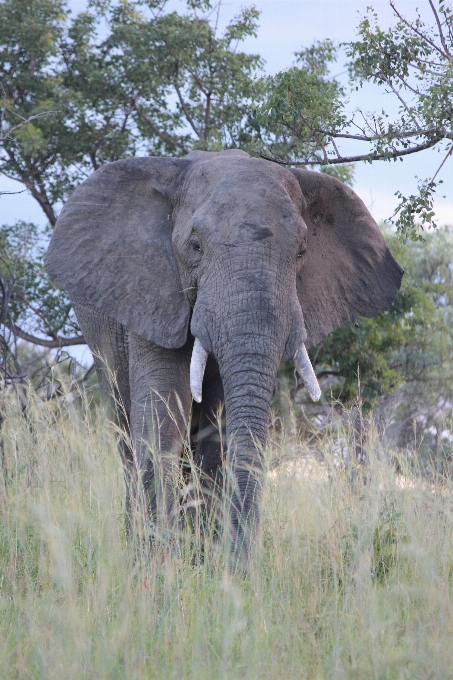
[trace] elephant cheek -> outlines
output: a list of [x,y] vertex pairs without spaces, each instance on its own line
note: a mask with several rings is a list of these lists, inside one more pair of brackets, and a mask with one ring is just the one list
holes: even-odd
[[191,321],[190,328],[192,335],[196,338],[198,338],[205,351],[209,354],[213,354],[213,345],[208,328],[208,314],[201,304],[197,302],[195,305]]

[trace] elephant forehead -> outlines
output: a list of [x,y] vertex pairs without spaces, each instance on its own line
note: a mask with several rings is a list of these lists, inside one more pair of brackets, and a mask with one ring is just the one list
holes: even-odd
[[296,206],[284,189],[277,183],[265,186],[253,183],[246,189],[223,180],[197,204],[192,204],[191,210],[185,210],[185,223],[192,229],[209,238],[217,238],[230,241],[261,241],[282,236],[285,240],[300,239],[306,231],[306,226]]
[[206,160],[194,164],[186,175],[183,192],[184,196],[183,200],[198,207],[201,202],[214,198],[220,203],[233,201],[237,204],[246,202],[253,204],[262,203],[264,198],[270,202],[286,199],[294,203],[300,213],[304,198],[299,185],[290,171],[277,165],[261,159],[231,155],[226,157],[221,154],[214,154]]
[[258,246],[292,248],[304,238],[306,228],[301,209],[303,197],[298,183],[290,172],[273,164],[257,159],[238,157],[221,157],[213,154],[208,160],[194,164],[184,181],[174,214],[173,241],[182,243],[193,230],[212,244],[235,245],[247,243]]

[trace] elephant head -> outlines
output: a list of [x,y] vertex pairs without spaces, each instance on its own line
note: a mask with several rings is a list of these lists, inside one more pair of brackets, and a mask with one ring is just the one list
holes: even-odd
[[242,514],[257,514],[256,500],[259,477],[245,468],[252,462],[259,469],[261,465],[256,444],[264,445],[272,393],[280,360],[295,358],[314,398],[318,388],[304,349],[322,341],[334,328],[359,316],[377,316],[391,304],[399,288],[403,272],[390,253],[375,221],[357,195],[348,187],[330,176],[305,170],[291,170],[234,150],[220,153],[194,152],[183,158],[137,158],[115,162],[102,167],[74,192],[60,215],[45,261],[49,272],[75,298],[97,307],[141,336],[167,349],[184,346],[190,331],[195,338],[191,379],[195,399],[200,399],[204,363],[209,352],[216,358],[224,387],[227,437],[237,456],[236,495]]

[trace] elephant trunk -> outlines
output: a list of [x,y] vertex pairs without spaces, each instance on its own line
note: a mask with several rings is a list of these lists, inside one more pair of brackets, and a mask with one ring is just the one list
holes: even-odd
[[230,524],[232,541],[231,554],[234,565],[246,558],[251,540],[259,522],[264,470],[264,458],[263,451],[266,443],[271,401],[278,367],[282,354],[284,342],[276,333],[252,334],[235,334],[231,323],[225,334],[229,338],[228,344],[219,348],[216,356],[224,389],[227,444],[227,469],[228,497],[231,503],[230,512]]
[[[212,275],[209,282],[201,280],[191,323],[191,330],[195,338],[191,367],[191,388],[195,400],[201,399],[203,373],[208,353],[214,356],[218,364],[224,392],[227,446],[227,475],[231,504],[232,553],[239,560],[246,555],[260,516],[260,500],[264,469],[263,449],[266,443],[271,402],[279,364],[283,356],[294,357],[306,337],[302,313],[296,294],[295,283],[285,271],[285,262],[277,262],[271,276],[266,268],[246,266],[241,258],[228,260],[229,283]],[[311,380],[312,393],[316,392],[314,384],[316,380],[307,368],[304,352],[299,352],[299,367]],[[216,295],[209,295],[215,289]]]

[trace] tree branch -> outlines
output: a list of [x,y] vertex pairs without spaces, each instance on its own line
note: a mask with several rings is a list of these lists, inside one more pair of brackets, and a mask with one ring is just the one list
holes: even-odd
[[[420,97],[421,93],[419,89],[413,87],[404,79],[402,75],[396,73],[396,77],[401,81],[405,88],[412,92],[414,94],[418,97]],[[403,100],[403,104],[406,106],[405,102]]]
[[[301,116],[302,120],[309,129],[318,146],[321,150],[323,154],[325,164],[328,164],[328,158],[326,149],[324,144],[320,137],[320,133],[316,129],[311,126],[309,122],[299,109],[299,115]],[[296,129],[291,128],[294,134],[296,134]]]
[[81,387],[84,383],[88,381],[95,371],[95,365],[94,363],[89,367],[81,378],[77,380],[73,380],[70,386],[69,391],[70,393],[74,391],[77,387]]
[[177,139],[172,137],[168,134],[162,131],[157,127],[143,110],[140,106],[137,106],[136,109],[139,119],[143,121],[153,132],[161,141],[168,145],[177,146]]
[[[367,135],[356,135],[348,133],[339,133],[326,130],[317,129],[316,131],[321,134],[338,139],[344,138],[343,139],[371,142],[381,139],[384,135],[375,134],[371,136]],[[410,137],[419,136],[428,136],[432,135],[439,136],[439,128],[433,128],[426,130],[414,130],[406,132],[402,132],[398,134],[388,135],[389,139],[400,140]],[[445,136],[444,130],[441,135]],[[356,123],[353,124],[358,127]]]
[[422,32],[415,27],[400,14],[396,8],[393,0],[391,0],[390,5],[395,13],[402,22],[406,25],[430,45],[445,58],[449,59],[448,53],[446,54],[430,39]]
[[23,193],[27,190],[25,189],[23,190],[11,192],[9,191],[0,191],[0,195],[14,195]]
[[194,79],[200,90],[204,95],[206,98],[208,95],[208,90],[205,86],[200,78],[196,73],[189,69],[188,68],[188,72],[190,76]]
[[3,174],[13,180],[18,181],[25,185],[35,199],[39,204],[49,221],[54,226],[56,222],[56,216],[53,210],[53,207],[48,199],[44,189],[42,195],[38,190],[34,183],[36,174],[39,178],[39,172],[36,167],[33,166],[28,173],[24,172],[11,149],[5,149],[8,155],[9,161],[12,165],[16,175],[16,177],[2,169]]
[[429,0],[429,3],[433,12],[438,28],[439,32],[439,36],[443,45],[445,52],[451,60],[451,55],[447,46],[446,43],[443,33],[441,23],[437,12],[432,1],[433,0]]
[[12,321],[7,321],[3,324],[8,327],[16,336],[26,341],[36,345],[48,348],[59,348],[67,346],[72,346],[82,344],[87,344],[83,336],[78,336],[70,338],[66,338],[58,336],[53,340],[46,340],[30,334],[23,330]]
[[[58,111],[47,111],[49,112],[44,112],[31,116],[27,119],[23,119],[22,122],[12,127],[8,131],[5,135],[0,136],[0,141],[2,141],[8,137],[9,137],[11,133],[28,124],[34,120],[51,115],[58,113]],[[18,114],[7,107],[5,107],[5,111],[6,110],[13,114],[18,115]]]
[[[399,91],[392,83],[388,78],[386,82],[401,103],[404,108],[413,121],[419,128],[421,131],[422,127],[410,108],[404,100]],[[402,78],[401,79],[403,83],[406,87],[409,87]]]
[[174,87],[179,99],[182,108],[188,122],[200,140],[201,136],[188,110],[179,88],[175,82],[173,82],[173,87]]
[[409,155],[426,149],[431,148],[441,141],[442,137],[438,137],[416,146],[409,149],[405,149],[400,151],[396,150],[390,153],[370,154],[366,154],[354,156],[334,158],[328,158],[327,162],[322,158],[315,155],[313,160],[295,161],[286,161],[275,156],[271,156],[260,150],[253,150],[263,159],[283,165],[288,166],[296,166],[317,165],[324,166],[362,161],[389,160],[403,156]]
[[38,191],[33,182],[33,180],[27,180],[25,183],[32,196],[36,199],[52,226],[55,226],[57,218],[49,201],[46,195]]
[[435,182],[434,181],[445,163],[450,155],[453,153],[453,144],[448,151],[445,157],[438,168],[433,177],[431,181],[431,182]]
[[[2,105],[2,115],[1,117],[2,125],[0,128],[0,141],[4,141],[5,139],[9,138],[11,134],[34,120],[50,115],[58,114],[58,111],[53,111],[43,112],[33,115],[26,119],[25,119],[16,112],[10,109],[6,105]],[[9,129],[7,133],[3,133],[2,130],[4,119],[4,114],[6,110],[13,115],[22,118],[22,122],[16,125]],[[4,88],[2,87],[4,93]]]

